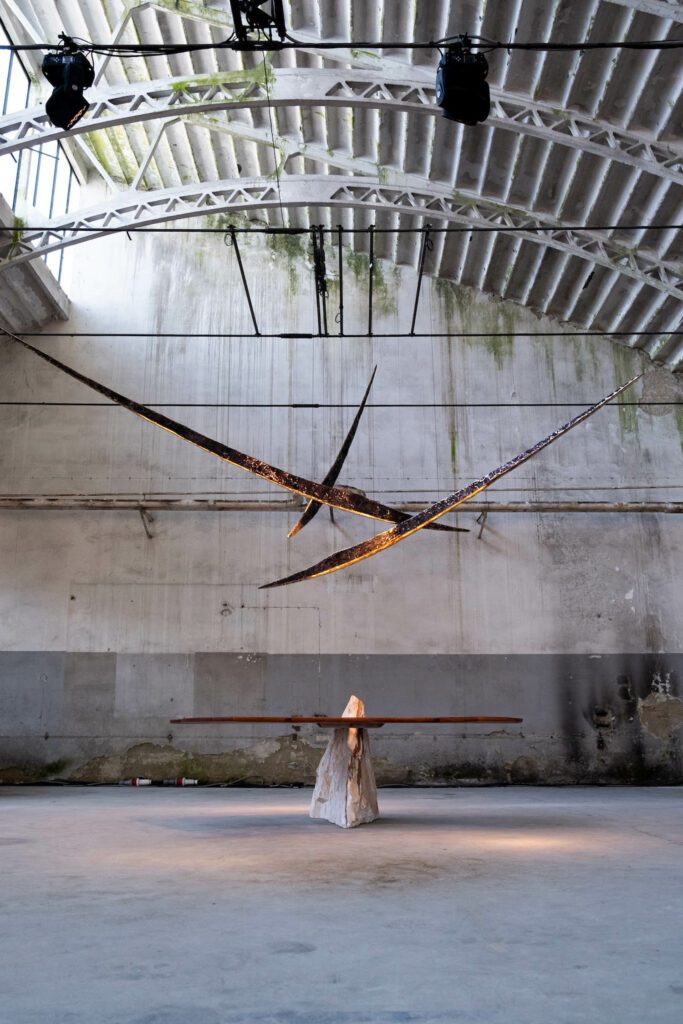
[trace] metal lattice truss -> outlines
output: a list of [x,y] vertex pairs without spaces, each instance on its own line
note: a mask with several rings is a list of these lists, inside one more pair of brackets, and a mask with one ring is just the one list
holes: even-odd
[[[272,55],[209,50],[185,56],[100,60],[90,113],[69,135],[68,147],[82,169],[101,175],[110,190],[108,202],[45,225],[46,231],[26,233],[4,266],[83,240],[76,227],[124,227],[206,214],[240,212],[275,225],[344,227],[506,226],[506,232],[438,233],[424,265],[426,272],[518,302],[584,328],[633,332],[632,344],[673,368],[683,357],[683,346],[672,334],[683,322],[682,232],[631,227],[683,221],[683,65],[675,51],[603,51],[585,54],[500,53],[491,57],[492,114],[484,126],[468,130],[435,116],[433,51],[319,50],[320,41],[385,37],[431,39],[465,31],[498,39],[659,38],[680,36],[683,6],[673,0],[520,0],[505,6],[489,0],[413,2],[291,0],[286,6],[288,24],[303,48]],[[104,42],[218,42],[232,31],[227,0],[206,4],[172,0],[0,0],[0,12],[17,40],[36,41],[63,32]],[[39,107],[0,119],[0,154],[25,149],[59,136]],[[420,236],[377,235],[375,254],[416,266],[420,255]],[[619,228],[584,230],[562,228],[559,224],[625,225]]]
[[[435,116],[439,114],[433,81],[420,84],[406,75],[389,78],[358,69],[350,73],[319,69],[267,69],[268,86],[248,75],[236,80],[234,74],[189,80],[180,77],[100,90],[86,118],[70,131],[71,138],[98,130],[161,119],[272,106],[326,107],[330,106],[375,109],[381,113],[414,112]],[[493,91],[489,124],[504,131],[520,133],[630,166],[678,184],[683,184],[683,150],[573,113],[554,109],[545,104]],[[0,156],[64,137],[62,131],[51,126],[42,106],[0,118]],[[254,136],[249,134],[249,125],[228,121],[230,132],[270,144],[272,138],[264,132]],[[308,146],[291,138],[284,144],[303,154]],[[334,164],[334,152],[327,155]],[[149,150],[142,162],[149,159]]]
[[197,186],[191,185],[145,193],[120,193],[118,204],[111,201],[73,216],[56,219],[45,230],[27,230],[16,244],[13,255],[0,260],[0,264],[17,264],[63,247],[87,241],[113,229],[120,230],[210,214],[276,209],[281,202],[290,208],[323,207],[389,211],[417,216],[431,223],[435,220],[481,228],[506,227],[518,238],[577,257],[628,276],[683,301],[683,283],[680,266],[653,258],[650,253],[624,249],[606,236],[590,232],[553,227],[548,218],[532,218],[523,211],[463,194],[453,195],[438,187],[420,188],[415,180],[398,185],[388,185],[369,177],[360,183],[356,177],[291,175],[277,187],[275,180],[229,181]]

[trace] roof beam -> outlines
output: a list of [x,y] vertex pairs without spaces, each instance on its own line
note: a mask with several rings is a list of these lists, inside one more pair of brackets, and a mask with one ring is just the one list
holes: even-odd
[[[155,8],[177,16],[183,19],[200,21],[228,31],[233,29],[232,20],[220,9],[202,7],[199,3],[185,2],[180,6],[177,0],[129,0],[126,6],[129,15],[134,15],[138,9]],[[675,22],[683,23],[683,10],[679,0],[610,0],[611,3]],[[314,48],[317,37],[302,30],[296,30],[296,39]],[[463,26],[462,30],[473,31],[467,26]],[[357,50],[352,56],[358,57]],[[325,51],[326,57],[329,52],[335,51]]]
[[[216,75],[149,81],[96,90],[90,114],[71,129],[66,139],[98,130],[160,118],[267,106],[269,101],[275,106],[331,106],[377,108],[388,112],[403,111],[440,115],[435,99],[433,82],[421,83],[407,70],[404,77],[387,75],[381,63],[373,72],[291,68],[267,69],[260,68]],[[520,133],[630,166],[683,185],[683,150],[619,127],[522,97],[492,91],[491,115],[486,123],[502,130]],[[64,133],[50,125],[42,106],[0,118],[0,156],[64,137]],[[267,90],[263,74],[269,74]]]
[[[551,219],[468,193],[431,183],[385,183],[376,178],[359,179],[349,175],[291,175],[280,178],[281,198],[275,181],[268,178],[193,184],[143,193],[131,191],[117,194],[104,204],[58,218],[36,230],[26,229],[13,254],[0,259],[0,270],[47,253],[101,236],[103,229],[127,229],[196,216],[280,207],[280,202],[291,207],[340,207],[390,212],[473,227],[504,227],[517,237],[573,255],[646,284],[683,301],[683,267],[645,250],[631,250],[605,234],[556,226]],[[533,230],[541,225],[546,231]]]
[[673,21],[679,23],[683,23],[683,8],[678,0],[609,0],[614,4],[632,9],[636,11]]

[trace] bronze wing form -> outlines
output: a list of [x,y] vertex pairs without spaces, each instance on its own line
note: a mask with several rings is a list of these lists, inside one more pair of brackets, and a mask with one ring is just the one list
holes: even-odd
[[460,505],[486,489],[497,480],[532,458],[545,448],[592,415],[623,392],[643,375],[639,374],[597,403],[591,406],[533,446],[483,477],[445,498],[433,503],[417,514],[387,530],[354,546],[338,551],[308,568],[299,572],[265,585],[259,589],[276,587],[317,577],[331,573],[372,556],[383,550],[392,546],[431,523],[436,519]]
[[[322,481],[324,486],[333,486],[337,480],[357,431],[377,370],[375,365],[370,380],[351,426],[332,466]],[[292,538],[309,522],[313,519],[322,506],[321,502],[310,499],[301,517],[289,531],[288,538]]]
[[[84,375],[1,327],[0,332],[68,375],[143,419],[164,429],[174,435],[223,460],[282,488],[330,506],[370,518],[399,523],[410,518],[409,514],[391,508],[364,496],[343,489],[326,486],[277,468],[257,458],[241,452],[206,436],[193,429],[123,395]],[[457,528],[435,524],[432,528],[453,533]]]
[[[333,486],[337,480],[356,434],[377,370],[375,365],[368,385],[356,414],[346,437],[330,469],[322,481],[324,486]],[[310,499],[302,515],[288,533],[288,538],[292,538],[306,525],[312,520],[322,506],[322,502]],[[449,531],[456,532],[470,532],[466,528],[458,527],[448,527]]]

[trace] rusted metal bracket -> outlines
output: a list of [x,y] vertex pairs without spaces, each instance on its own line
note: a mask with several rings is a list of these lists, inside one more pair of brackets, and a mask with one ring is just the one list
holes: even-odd
[[151,526],[154,522],[154,517],[142,506],[138,509],[143,526],[148,539],[153,539],[154,535],[150,529]]

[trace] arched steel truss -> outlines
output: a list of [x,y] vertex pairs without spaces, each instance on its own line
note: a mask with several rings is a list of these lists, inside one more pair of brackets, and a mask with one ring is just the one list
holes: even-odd
[[[108,128],[163,118],[274,105],[311,107],[332,106],[373,108],[388,112],[400,111],[441,114],[435,102],[433,83],[415,81],[420,77],[407,71],[402,75],[366,70],[341,71],[333,69],[268,68],[268,89],[259,71],[142,82],[96,91],[90,114],[69,132],[70,137]],[[526,98],[493,90],[489,126],[529,136],[629,166],[677,184],[683,184],[683,151],[627,130]],[[0,156],[61,138],[64,133],[50,125],[42,106],[0,118]]]
[[649,252],[627,249],[606,235],[554,226],[550,219],[460,191],[456,193],[432,183],[419,188],[385,184],[377,179],[330,175],[322,176],[292,175],[281,178],[280,193],[275,180],[267,178],[195,184],[148,192],[130,192],[115,194],[110,202],[54,220],[42,230],[27,229],[15,245],[13,253],[0,260],[0,270],[58,249],[101,236],[106,229],[127,229],[206,214],[234,213],[279,207],[280,200],[289,207],[343,207],[406,214],[431,222],[440,221],[472,227],[506,227],[521,239],[552,248],[622,274],[683,301],[683,269],[677,264],[661,260]]

